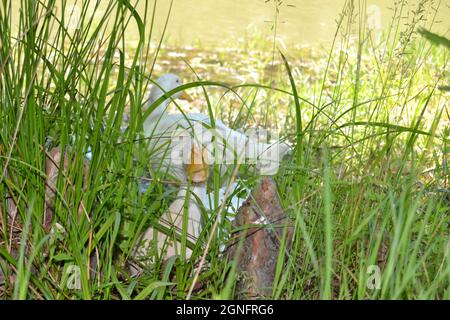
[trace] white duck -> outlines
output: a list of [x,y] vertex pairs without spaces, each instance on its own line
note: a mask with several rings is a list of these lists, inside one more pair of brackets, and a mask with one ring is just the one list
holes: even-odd
[[[192,113],[184,114],[180,113],[172,114],[167,112],[167,108],[172,99],[189,97],[182,90],[164,101],[149,114],[143,125],[145,137],[149,139],[153,162],[158,165],[162,162],[162,167],[180,181],[185,181],[186,173],[182,165],[186,160],[190,160],[191,148],[200,148],[202,156],[196,164],[204,163],[211,164],[216,163],[223,164],[222,172],[226,171],[227,165],[244,162],[258,164],[261,169],[261,173],[265,175],[272,175],[276,173],[280,159],[289,149],[288,144],[276,142],[272,144],[259,142],[254,138],[229,128],[221,120],[215,120],[215,128],[211,130],[211,120],[208,114]],[[169,73],[160,77],[152,88],[146,110],[166,93],[183,84],[178,76]],[[216,138],[213,144],[213,137]]]
[[[186,229],[188,241],[195,242],[200,234],[202,222],[202,208],[210,209],[209,200],[205,183],[207,179],[209,165],[217,159],[217,155],[222,155],[231,156],[232,159],[226,159],[233,164],[238,159],[262,163],[264,160],[270,164],[273,160],[277,161],[289,149],[286,144],[277,144],[257,143],[245,135],[229,128],[221,121],[215,119],[215,130],[204,130],[211,127],[210,116],[198,113],[182,114],[169,114],[166,109],[173,98],[190,98],[182,93],[178,92],[155,108],[143,123],[145,137],[149,138],[149,148],[156,165],[161,164],[165,170],[181,181],[182,185],[174,202],[170,205],[169,209],[161,218],[159,224],[169,232],[156,232],[153,227],[148,228],[141,237],[135,248],[133,256],[143,261],[151,255],[151,249],[157,249],[158,255],[164,259],[180,254],[182,248],[178,237],[182,234],[184,213],[188,213]],[[165,74],[159,78],[151,91],[146,109],[166,93],[182,85],[180,78],[172,74]],[[186,248],[186,258],[191,257],[192,249]],[[131,268],[134,274],[140,271],[140,268]],[[186,212],[184,208],[187,197],[189,197]],[[213,144],[211,140],[215,135],[217,143]],[[219,202],[226,196],[221,192]],[[191,183],[188,188],[186,183],[189,179]],[[276,158],[272,153],[277,151]],[[156,241],[156,246],[151,244]],[[231,201],[236,202],[237,198]]]

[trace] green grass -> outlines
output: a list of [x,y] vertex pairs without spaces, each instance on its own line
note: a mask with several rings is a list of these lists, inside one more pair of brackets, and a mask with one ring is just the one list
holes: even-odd
[[[174,69],[189,81],[184,87],[202,101],[197,107],[236,128],[246,128],[265,123],[293,146],[292,156],[286,158],[276,178],[283,206],[293,222],[294,232],[292,248],[284,259],[280,255],[272,298],[281,299],[450,299],[450,201],[448,161],[450,128],[447,91],[438,88],[448,86],[448,50],[444,45],[436,46],[418,33],[419,27],[432,31],[435,23],[430,1],[424,1],[404,20],[406,6],[401,0],[394,9],[394,15],[388,29],[380,38],[365,28],[362,15],[355,19],[364,2],[348,2],[338,19],[335,41],[324,52],[299,49],[273,54],[273,41],[255,36],[244,44],[250,54],[238,48],[233,54],[219,51],[219,64],[237,70],[225,77],[210,64],[196,74],[182,61]],[[213,169],[211,187],[215,196],[213,209],[199,241],[193,245],[194,255],[190,261],[171,260],[165,263],[156,258],[141,276],[131,277],[125,266],[140,233],[163,213],[174,198],[176,189],[167,173],[150,166],[152,158],[141,135],[143,111],[147,88],[158,74],[174,70],[161,70],[159,61],[172,61],[167,52],[184,49],[164,47],[164,37],[158,39],[152,34],[154,17],[159,14],[153,1],[146,1],[146,11],[137,13],[129,0],[107,1],[100,18],[81,4],[80,29],[66,29],[65,1],[21,1],[19,18],[12,22],[11,1],[5,0],[0,3],[0,272],[0,297],[6,299],[184,299],[233,298],[237,274],[232,261],[226,261],[220,254],[221,239],[212,230],[218,212],[223,210],[217,200],[218,189],[226,179]],[[45,199],[45,155],[52,146],[59,146],[74,156],[66,172],[58,176],[52,234],[47,234],[43,226]],[[256,84],[249,80],[244,84],[235,80],[243,61],[261,80]],[[127,30],[130,24],[138,25],[139,41],[133,50],[126,46]],[[191,293],[198,259],[206,252],[205,265],[196,279],[204,285]],[[369,289],[371,266],[379,266],[380,289]],[[73,265],[79,267],[80,291],[70,286]],[[83,173],[84,156],[89,146],[93,150],[87,177]],[[90,275],[89,264],[96,256],[98,260],[98,272]],[[251,187],[258,178],[248,173],[242,183]],[[140,183],[148,180],[147,192],[140,192]],[[120,131],[125,114],[128,118],[125,132]],[[188,112],[187,106],[181,103],[176,107]],[[230,228],[223,219],[219,228]],[[14,34],[12,23],[20,25]],[[14,201],[17,211],[7,205]]]

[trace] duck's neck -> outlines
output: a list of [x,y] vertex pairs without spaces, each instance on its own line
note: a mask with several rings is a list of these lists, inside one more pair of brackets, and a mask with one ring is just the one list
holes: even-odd
[[[144,132],[148,132],[147,131],[152,129],[158,122],[162,120],[162,118],[166,116],[167,112],[166,111],[167,107],[170,102],[170,99],[166,99],[157,107],[156,107],[144,121],[143,125],[144,129]],[[148,103],[146,109],[147,110],[157,99],[151,99]]]

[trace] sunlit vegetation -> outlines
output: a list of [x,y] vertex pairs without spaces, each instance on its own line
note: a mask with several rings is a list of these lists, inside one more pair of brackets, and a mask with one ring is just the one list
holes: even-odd
[[[208,112],[234,129],[267,128],[292,147],[275,178],[284,209],[293,220],[293,246],[280,262],[271,298],[281,299],[450,299],[450,194],[448,161],[450,149],[449,72],[449,52],[447,35],[434,33],[436,10],[447,10],[448,3],[420,1],[411,13],[402,0],[393,2],[393,16],[384,32],[368,29],[364,1],[348,1],[336,19],[334,41],[322,47],[282,47],[273,37],[253,34],[219,47],[176,46],[152,35],[154,1],[145,0],[145,10],[136,11],[132,1],[102,1],[102,16],[88,10],[82,1],[78,27],[69,29],[64,0],[34,1],[21,0],[18,21],[11,21],[11,0],[0,3],[0,298],[4,299],[186,299],[234,298],[237,276],[233,271],[233,262],[222,258],[221,247],[227,239],[209,233],[220,208],[215,200],[190,261],[152,259],[153,265],[137,276],[131,276],[126,266],[140,233],[167,209],[177,192],[170,173],[150,169],[151,156],[142,137],[142,116],[150,85],[161,73],[172,72],[184,78],[184,87],[195,100],[171,105],[172,112]],[[57,146],[72,155],[65,173],[58,176],[51,233],[44,228],[46,164],[48,151]],[[242,166],[237,181],[241,188],[251,188],[259,177]],[[212,170],[210,185],[213,194],[230,179]],[[209,236],[212,240],[198,279],[193,277]],[[131,24],[137,30],[136,41],[127,41],[127,31]],[[83,164],[88,151],[92,155],[87,175]],[[74,266],[78,270],[79,286],[72,287]],[[229,222],[223,219],[220,229],[232,233]],[[379,282],[374,281],[372,269],[379,270]],[[93,259],[97,262],[92,273],[89,267]]]

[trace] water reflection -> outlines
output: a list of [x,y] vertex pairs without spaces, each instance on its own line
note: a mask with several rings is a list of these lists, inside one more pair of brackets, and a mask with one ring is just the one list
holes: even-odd
[[[369,27],[380,30],[389,26],[393,12],[392,8],[397,1],[387,0],[283,0],[277,15],[274,0],[174,0],[166,33],[165,44],[180,46],[192,45],[215,46],[234,40],[239,47],[239,40],[248,39],[253,39],[257,36],[264,36],[271,37],[274,33],[274,25],[276,20],[276,33],[280,45],[321,45],[330,43],[335,35],[337,21],[345,3],[354,3],[355,12],[362,12],[366,11],[368,15],[366,23]],[[447,34],[450,27],[450,0],[428,1],[426,7],[435,8],[440,3],[439,10],[434,21],[441,21],[432,28],[436,31]],[[161,35],[170,6],[171,0],[156,0],[156,17],[155,30],[153,34],[155,41]],[[149,18],[152,14],[154,1],[148,1],[147,6],[145,0],[135,0],[140,15],[144,18],[146,10]],[[75,16],[79,13],[76,7],[81,5],[81,0],[66,0],[66,15],[71,14]],[[138,34],[136,25],[131,21],[127,38],[131,43],[137,40]],[[95,17],[99,20],[110,0],[100,0],[100,5],[96,10]],[[410,0],[402,15],[406,17],[422,0]],[[13,0],[13,12],[18,15],[12,19],[17,21],[20,5],[20,0]],[[91,13],[95,8],[97,1],[88,0]],[[70,21],[70,26],[77,26],[76,21]],[[148,32],[151,26],[149,22],[146,26]]]
[[[263,0],[175,0],[173,6],[167,31],[167,43],[174,45],[195,44],[199,42],[204,45],[219,45],[224,40],[229,40],[252,37],[255,33],[270,36],[274,34],[273,23],[277,20],[277,37],[287,45],[311,45],[325,44],[331,42],[336,30],[336,22],[347,0],[285,0],[281,6],[277,18],[274,2]],[[362,1],[354,0],[354,6],[355,12],[362,12],[365,8],[368,15],[367,25],[372,28],[379,29],[385,28],[390,24],[393,12],[394,0],[380,0]],[[443,21],[435,27],[445,33],[449,29],[450,23],[447,18],[450,14],[450,1],[446,0],[441,2],[440,8],[436,20]],[[158,3],[157,9],[159,13],[157,29],[162,31],[163,21],[168,10],[170,1],[166,0]],[[409,3],[403,15],[407,16],[407,11],[416,8],[420,0],[407,1]],[[433,4],[429,1],[428,7]],[[436,7],[436,1],[432,7]]]

